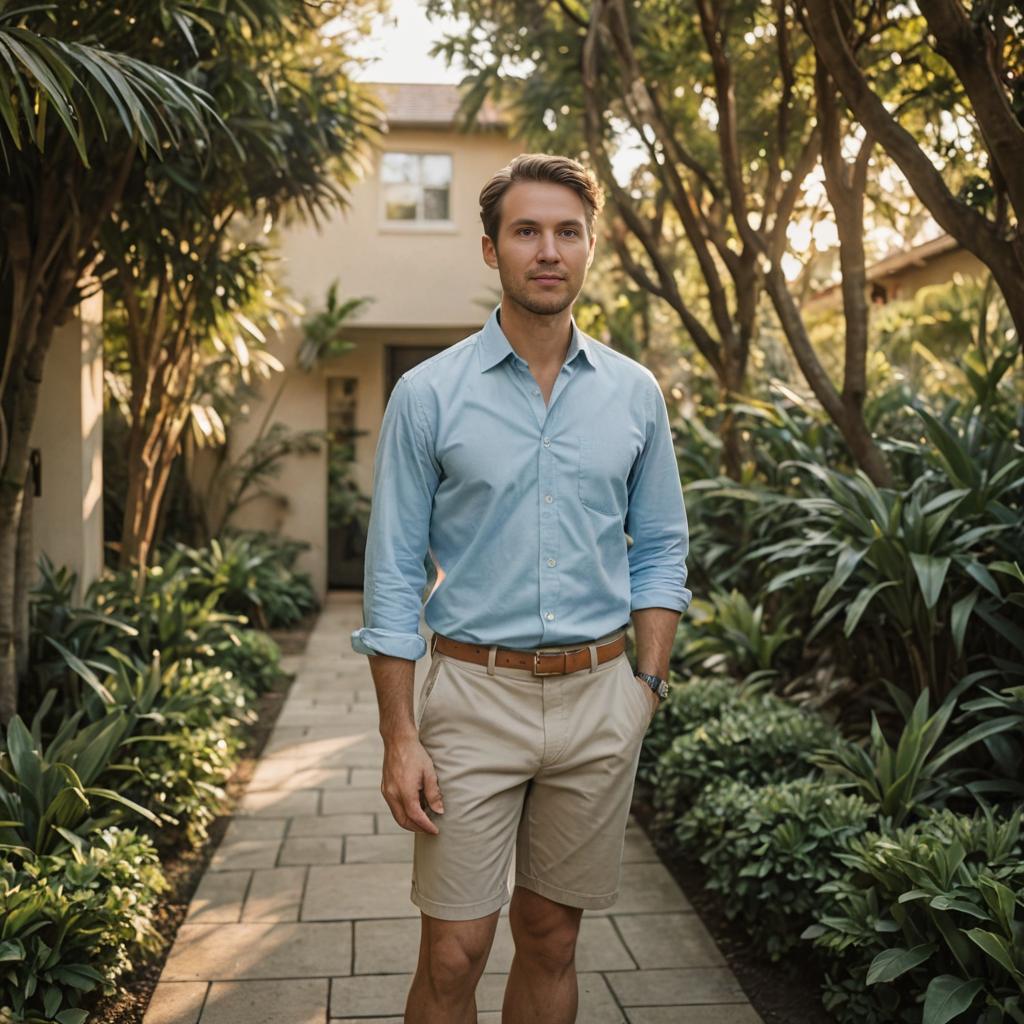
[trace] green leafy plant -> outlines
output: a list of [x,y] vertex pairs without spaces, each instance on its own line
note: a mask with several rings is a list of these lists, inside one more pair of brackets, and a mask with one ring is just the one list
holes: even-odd
[[[152,915],[157,896],[167,887],[151,840],[129,829],[107,828],[94,834],[87,847],[75,851],[75,857],[57,854],[35,857],[18,864],[0,857],[0,1004],[19,1022],[55,1022],[59,1024],[85,1024],[89,1016],[83,1005],[94,990],[113,991],[113,981],[131,966],[131,958],[137,951],[154,949],[158,939]],[[11,1020],[0,1011],[0,1020]]]
[[799,945],[801,932],[811,921],[822,900],[816,893],[817,887],[848,872],[835,855],[847,838],[867,830],[877,810],[859,795],[843,793],[830,782],[810,777],[757,786],[727,779],[707,786],[677,824],[673,833],[683,849],[697,853],[708,874],[707,887],[720,894],[727,917],[740,920],[771,960],[777,960]]
[[800,709],[771,694],[763,694],[723,707],[718,714],[694,725],[676,737],[659,758],[654,799],[659,821],[670,826],[692,803],[705,786],[724,778],[755,784],[783,781],[806,774],[811,767],[811,753],[831,743],[834,730],[820,715]]
[[[879,813],[894,825],[901,825],[913,814],[932,804],[940,805],[954,793],[970,793],[978,788],[969,769],[954,770],[947,766],[958,755],[979,741],[1008,732],[1019,724],[1013,715],[985,720],[958,737],[938,746],[954,711],[958,694],[975,680],[966,676],[933,714],[929,714],[930,693],[926,690],[921,693],[910,712],[895,747],[886,740],[876,716],[872,712],[870,737],[867,747],[838,737],[833,748],[810,755],[810,760],[827,772],[846,780],[839,784],[853,787],[879,807]],[[1004,790],[1024,795],[1024,785],[1008,777],[1001,786]]]
[[921,1021],[925,1024],[945,1024],[972,1008],[983,1024],[1024,1019],[1024,954],[1024,907],[1020,809],[1000,820],[986,807],[970,817],[943,810],[902,829],[868,832],[852,838],[836,856],[851,870],[846,877],[821,885],[824,901],[816,922],[802,933],[832,957],[825,993],[826,1005],[842,1024],[866,1021]]

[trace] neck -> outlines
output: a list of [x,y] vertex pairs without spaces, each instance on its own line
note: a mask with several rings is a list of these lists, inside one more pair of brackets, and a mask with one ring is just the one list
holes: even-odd
[[570,305],[557,314],[547,315],[533,313],[503,294],[500,309],[500,322],[502,330],[515,352],[525,360],[531,368],[548,368],[562,365],[567,354],[572,333]]

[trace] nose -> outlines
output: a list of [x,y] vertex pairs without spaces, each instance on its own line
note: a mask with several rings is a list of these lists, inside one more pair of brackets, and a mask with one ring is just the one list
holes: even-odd
[[551,262],[556,263],[560,261],[560,254],[555,243],[555,233],[553,231],[541,233],[540,246],[537,257],[540,262]]

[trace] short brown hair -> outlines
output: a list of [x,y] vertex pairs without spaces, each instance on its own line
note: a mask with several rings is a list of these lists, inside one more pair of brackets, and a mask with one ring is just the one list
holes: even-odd
[[496,246],[501,212],[501,200],[510,186],[519,181],[551,182],[569,187],[579,195],[585,205],[587,234],[592,236],[596,217],[603,205],[603,191],[593,175],[583,165],[569,157],[536,153],[519,154],[487,182],[479,194],[480,214],[485,232]]

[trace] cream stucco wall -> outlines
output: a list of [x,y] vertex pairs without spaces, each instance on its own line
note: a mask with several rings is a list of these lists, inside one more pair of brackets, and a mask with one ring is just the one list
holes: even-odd
[[352,190],[351,209],[318,229],[300,224],[286,229],[281,240],[285,280],[295,296],[312,308],[319,306],[330,283],[338,278],[342,296],[370,296],[374,302],[359,319],[362,324],[396,326],[457,326],[481,323],[487,314],[480,301],[489,302],[499,289],[497,275],[481,259],[478,195],[483,183],[523,148],[498,133],[462,134],[455,131],[393,130],[382,141],[382,150],[423,153],[450,153],[454,159],[451,198],[452,228],[422,228],[383,221],[376,157],[363,180]]
[[[479,328],[498,294],[497,275],[481,261],[478,195],[484,181],[524,148],[500,134],[393,129],[382,143],[383,150],[452,154],[451,227],[426,229],[383,223],[375,160],[352,192],[350,207],[317,228],[299,223],[280,229],[283,282],[310,314],[322,308],[329,285],[338,279],[340,297],[368,296],[374,300],[355,320],[347,335],[357,346],[310,375],[294,368],[299,335],[295,328],[272,342],[271,348],[285,366],[284,389],[272,418],[294,429],[327,429],[327,379],[332,376],[357,378],[356,429],[364,432],[356,441],[353,475],[363,493],[371,494],[373,459],[385,406],[387,346],[445,346]],[[311,543],[299,566],[310,573],[321,599],[327,589],[327,453],[317,455],[289,458],[273,488],[283,496],[280,501],[262,500],[248,504],[234,520],[238,526],[270,530]],[[251,408],[248,418],[231,427],[230,451],[232,460],[251,442],[282,379],[277,375]]]
[[33,500],[33,562],[44,552],[56,566],[66,566],[79,575],[73,599],[79,600],[89,584],[101,574],[103,566],[103,519],[102,414],[103,404],[102,297],[99,293],[81,304],[79,315],[57,329],[45,362],[37,412],[29,445],[40,450],[41,494]]

